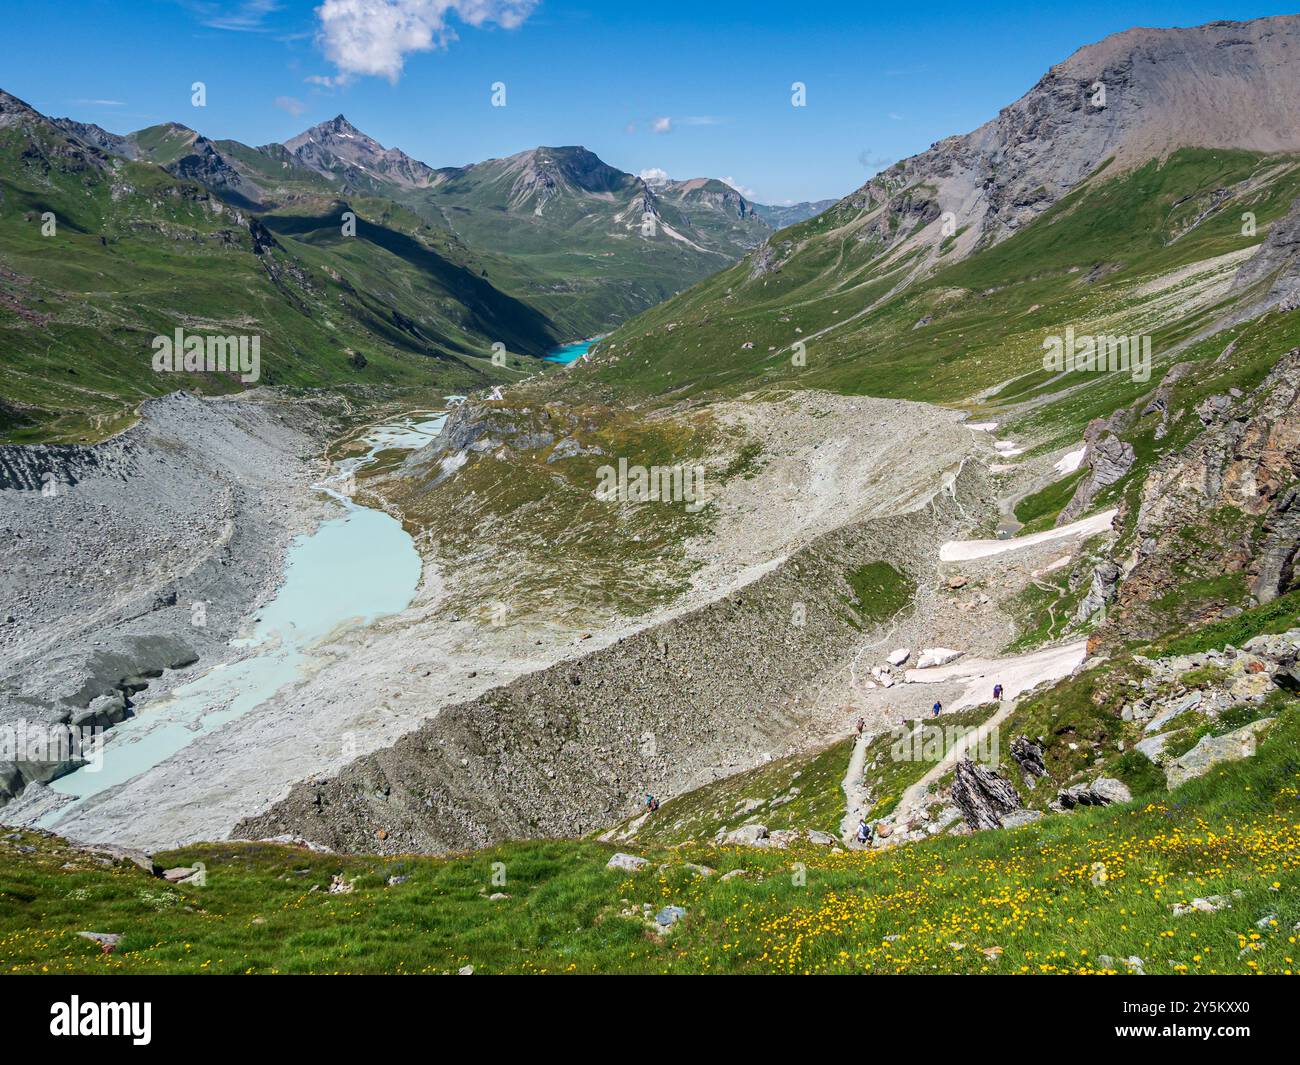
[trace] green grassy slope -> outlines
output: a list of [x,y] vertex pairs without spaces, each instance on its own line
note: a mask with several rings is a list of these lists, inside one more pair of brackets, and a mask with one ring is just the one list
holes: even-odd
[[[662,972],[1087,973],[1124,971],[1119,959],[1137,956],[1148,973],[1288,973],[1296,971],[1296,925],[1300,918],[1300,718],[1292,708],[1265,737],[1254,759],[1232,763],[1155,800],[1054,816],[1020,829],[936,839],[883,852],[836,852],[810,845],[779,851],[701,845],[630,848],[650,859],[647,870],[629,875],[603,868],[614,846],[561,842],[513,844],[454,858],[338,856],[272,845],[212,844],[157,856],[166,865],[204,862],[207,886],[170,886],[127,864],[107,867],[51,838],[19,833],[0,834],[0,972],[447,972],[470,963],[477,972]],[[1219,912],[1172,916],[1174,903],[1241,892]],[[687,913],[670,933],[653,932],[641,916],[673,904]],[[108,956],[76,932],[121,932],[124,941]],[[336,875],[353,884],[350,894],[330,894]],[[716,874],[703,876],[685,863],[707,865]],[[735,868],[746,873],[723,881],[720,874]]]
[[[650,307],[735,261],[756,240],[748,227],[733,232],[713,211],[687,211],[682,203],[653,200],[658,217],[654,234],[641,233],[647,189],[639,179],[610,168],[580,148],[537,148],[533,166],[549,180],[536,186],[523,181],[525,165],[518,156],[468,166],[434,188],[393,195],[411,205],[434,205],[450,227],[472,247],[506,258],[495,277],[504,289],[529,300],[566,327],[570,338],[591,336]],[[666,224],[686,239],[674,239],[660,223]]]
[[[149,164],[106,159],[38,122],[0,130],[0,234],[0,342],[6,355],[0,370],[0,433],[9,440],[93,439],[123,424],[139,400],[180,388],[219,393],[243,387],[230,375],[157,374],[152,368],[152,338],[182,327],[193,333],[261,335],[262,384],[301,387],[371,385],[462,390],[519,374],[518,355],[542,355],[560,336],[542,313],[497,290],[485,276],[483,264],[450,237],[381,202],[353,205],[361,219],[356,238],[343,238],[321,202],[296,208],[323,212],[313,220],[290,211],[265,218],[277,245],[259,253],[248,218],[216,203],[206,191]],[[513,366],[493,367],[491,344],[498,340],[516,357]],[[57,234],[42,236],[42,217],[49,211],[57,217]]]
[[[1153,334],[1156,360],[1210,319],[1196,301],[1167,300],[1170,291],[1145,287],[1159,276],[1251,249],[1300,192],[1300,171],[1294,158],[1186,148],[1166,159],[1114,177],[1104,168],[1019,233],[990,247],[905,286],[912,261],[891,259],[881,241],[862,230],[860,213],[847,202],[769,238],[771,267],[761,273],[749,259],[636,318],[601,344],[592,386],[646,398],[734,394],[761,385],[828,388],[837,391],[955,403],[1018,378],[995,399],[1023,399],[1043,390],[1043,339],[1072,325],[1083,335],[1093,324],[1113,332]],[[1084,390],[1107,412],[1150,387],[1114,373]],[[1248,210],[1257,216],[1257,235],[1243,237],[1241,217]],[[792,365],[792,345],[806,344],[806,365]],[[1192,285],[1189,279],[1172,284],[1175,296]],[[1234,264],[1220,262],[1216,268],[1230,274]]]

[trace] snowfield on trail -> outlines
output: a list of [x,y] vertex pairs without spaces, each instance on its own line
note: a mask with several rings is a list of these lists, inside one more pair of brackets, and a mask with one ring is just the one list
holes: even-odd
[[947,665],[906,671],[905,678],[909,683],[968,682],[959,696],[944,705],[947,710],[955,711],[990,701],[994,684],[1002,683],[1004,699],[1010,701],[1041,683],[1066,677],[1083,662],[1087,653],[1087,640],[1006,658],[963,658]]
[[940,549],[940,561],[945,562],[967,561],[1024,549],[1059,540],[1074,537],[1090,537],[1108,531],[1119,510],[1113,508],[1103,512],[1057,528],[1026,536],[1003,539],[984,539],[947,542]]

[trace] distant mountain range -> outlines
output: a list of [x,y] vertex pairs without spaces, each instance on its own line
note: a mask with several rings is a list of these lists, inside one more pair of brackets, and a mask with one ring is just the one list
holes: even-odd
[[[311,385],[434,383],[459,389],[525,372],[530,359],[565,341],[600,333],[735,261],[771,234],[770,216],[722,182],[705,178],[653,187],[579,147],[544,147],[463,167],[434,168],[373,140],[340,115],[283,143],[252,147],[170,122],[123,135],[70,119],[50,119],[8,93],[0,92],[0,330],[9,371],[0,392],[0,434],[16,439],[93,435],[110,429],[138,399],[182,386],[211,391],[235,386],[209,374],[161,380],[149,365],[149,340],[184,324],[196,330],[258,332],[263,338],[264,383]],[[511,358],[493,363],[493,344],[504,344]]]

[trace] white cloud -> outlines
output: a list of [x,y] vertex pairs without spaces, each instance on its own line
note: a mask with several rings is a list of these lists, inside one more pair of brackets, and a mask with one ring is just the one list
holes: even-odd
[[673,123],[672,117],[664,116],[653,119],[651,126],[652,131],[657,134],[665,134],[671,132]]
[[124,101],[112,99],[77,99],[72,102],[82,106],[107,107],[116,107],[127,106]]
[[753,189],[739,182],[733,177],[728,176],[718,179],[737,191],[747,200],[754,201],[757,195]]
[[198,5],[202,24],[210,28],[238,32],[266,32],[262,22],[269,15],[280,9],[279,0],[243,0],[243,2],[232,5],[215,3],[202,3]]
[[294,97],[286,96],[277,96],[274,101],[274,105],[295,117],[301,115],[306,109],[306,105],[300,100]]
[[668,173],[661,168],[655,167],[642,169],[639,176],[650,186],[662,185],[666,183],[670,180]]
[[316,10],[320,25],[317,40],[324,53],[346,75],[382,76],[395,83],[402,71],[406,54],[443,48],[458,37],[449,22],[451,16],[468,25],[480,28],[489,22],[511,30],[524,22],[540,0],[325,0]]

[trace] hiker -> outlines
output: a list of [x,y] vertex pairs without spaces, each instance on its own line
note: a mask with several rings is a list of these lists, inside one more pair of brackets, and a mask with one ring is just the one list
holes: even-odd
[[652,812],[657,808],[658,804],[653,795],[647,792],[645,800],[645,805],[648,812]]
[[1003,695],[1003,687],[1000,683],[996,683],[993,690],[993,697],[995,701],[1002,701]]
[[861,736],[865,727],[865,719],[859,716],[856,723],[856,731],[859,736]]
[[869,845],[872,841],[873,834],[871,826],[870,827],[864,818],[860,820],[857,832],[857,840],[859,844],[864,846]]
[[942,711],[942,706],[941,701],[937,700],[932,706],[933,716],[935,717],[939,716]]

